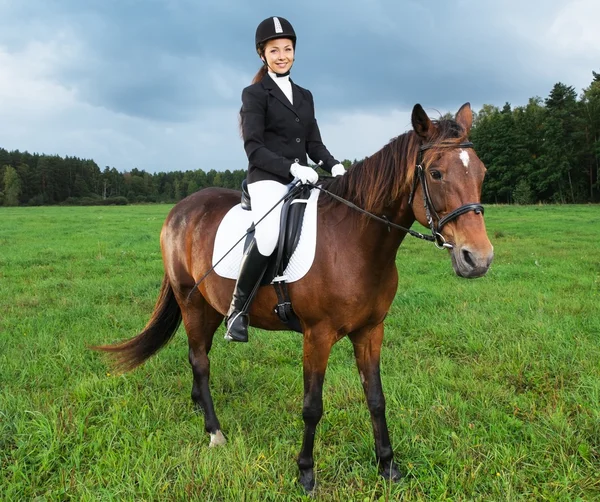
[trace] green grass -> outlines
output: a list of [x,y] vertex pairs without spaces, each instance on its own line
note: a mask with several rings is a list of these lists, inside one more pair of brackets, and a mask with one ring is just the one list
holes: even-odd
[[[302,439],[302,404],[301,335],[252,331],[250,344],[226,344],[219,329],[211,355],[213,397],[228,443],[224,448],[209,448],[202,417],[194,413],[190,397],[192,376],[187,360],[187,341],[182,328],[168,347],[133,373],[115,377],[103,358],[85,347],[134,336],[145,324],[153,308],[163,275],[158,236],[168,205],[110,208],[0,208],[0,500],[301,500],[306,498],[297,484],[295,459]],[[324,387],[325,414],[318,428],[316,446],[317,500],[600,500],[600,206],[488,207],[486,212],[487,229],[495,248],[495,261],[487,277],[472,281],[456,278],[446,254],[421,241],[407,239],[398,252],[399,290],[386,323],[386,336],[382,353],[382,377],[387,400],[387,416],[396,456],[407,476],[393,486],[379,479],[374,461],[372,432],[349,341],[343,340],[333,350]]]

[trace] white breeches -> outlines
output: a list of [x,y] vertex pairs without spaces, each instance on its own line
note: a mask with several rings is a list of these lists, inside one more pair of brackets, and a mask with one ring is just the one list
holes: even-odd
[[278,241],[280,226],[280,220],[283,202],[279,204],[258,224],[256,224],[288,191],[288,186],[273,180],[262,180],[247,185],[251,200],[252,214],[253,220],[255,224],[255,236],[259,252],[264,256],[270,256],[275,249]]

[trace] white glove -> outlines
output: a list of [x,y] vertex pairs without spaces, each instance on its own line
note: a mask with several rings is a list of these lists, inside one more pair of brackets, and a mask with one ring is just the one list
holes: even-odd
[[344,167],[341,163],[337,163],[339,164],[334,165],[331,170],[331,174],[335,177],[339,176],[344,175],[346,171]]
[[313,169],[307,166],[301,165],[297,163],[293,163],[290,168],[290,172],[294,177],[299,179],[303,184],[310,183],[316,183],[318,180],[318,173]]

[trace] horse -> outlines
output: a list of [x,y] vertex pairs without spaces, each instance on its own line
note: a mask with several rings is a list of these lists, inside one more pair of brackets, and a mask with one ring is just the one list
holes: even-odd
[[[304,426],[303,442],[297,460],[300,483],[309,494],[315,487],[313,451],[316,428],[323,414],[322,390],[329,356],[334,344],[346,336],[351,341],[373,428],[376,458],[380,475],[395,482],[403,476],[393,454],[385,414],[386,405],[380,375],[380,355],[384,333],[384,322],[398,288],[397,251],[407,233],[415,220],[432,230],[431,240],[449,253],[455,274],[472,279],[485,275],[493,259],[493,248],[487,236],[480,196],[486,169],[467,140],[473,118],[470,103],[465,103],[453,119],[431,120],[419,103],[413,107],[411,120],[413,129],[396,137],[374,154],[350,167],[345,175],[323,181],[318,187],[328,192],[319,196],[315,261],[306,275],[288,286],[293,309],[302,326],[304,397],[302,411]],[[234,287],[234,280],[204,273],[211,269],[213,246],[218,225],[228,210],[240,202],[240,193],[230,189],[207,188],[189,196],[174,206],[165,220],[160,236],[164,273],[161,289],[152,315],[143,331],[129,340],[93,348],[111,353],[118,370],[125,371],[135,368],[165,346],[183,322],[188,337],[189,359],[193,375],[192,401],[203,414],[211,447],[227,443],[215,411],[209,385],[210,369],[209,357],[214,335],[226,315]],[[263,286],[258,289],[249,314],[250,325],[266,330],[286,330],[285,326],[272,310],[278,299],[272,287]]]

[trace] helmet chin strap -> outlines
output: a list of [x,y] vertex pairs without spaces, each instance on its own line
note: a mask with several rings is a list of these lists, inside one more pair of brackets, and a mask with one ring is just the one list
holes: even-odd
[[295,60],[295,58],[292,59],[292,65],[288,71],[284,73],[279,73],[270,67],[264,58],[260,58],[262,59],[265,66],[273,73],[279,78],[280,77],[284,77],[290,75],[291,67],[292,67]]

